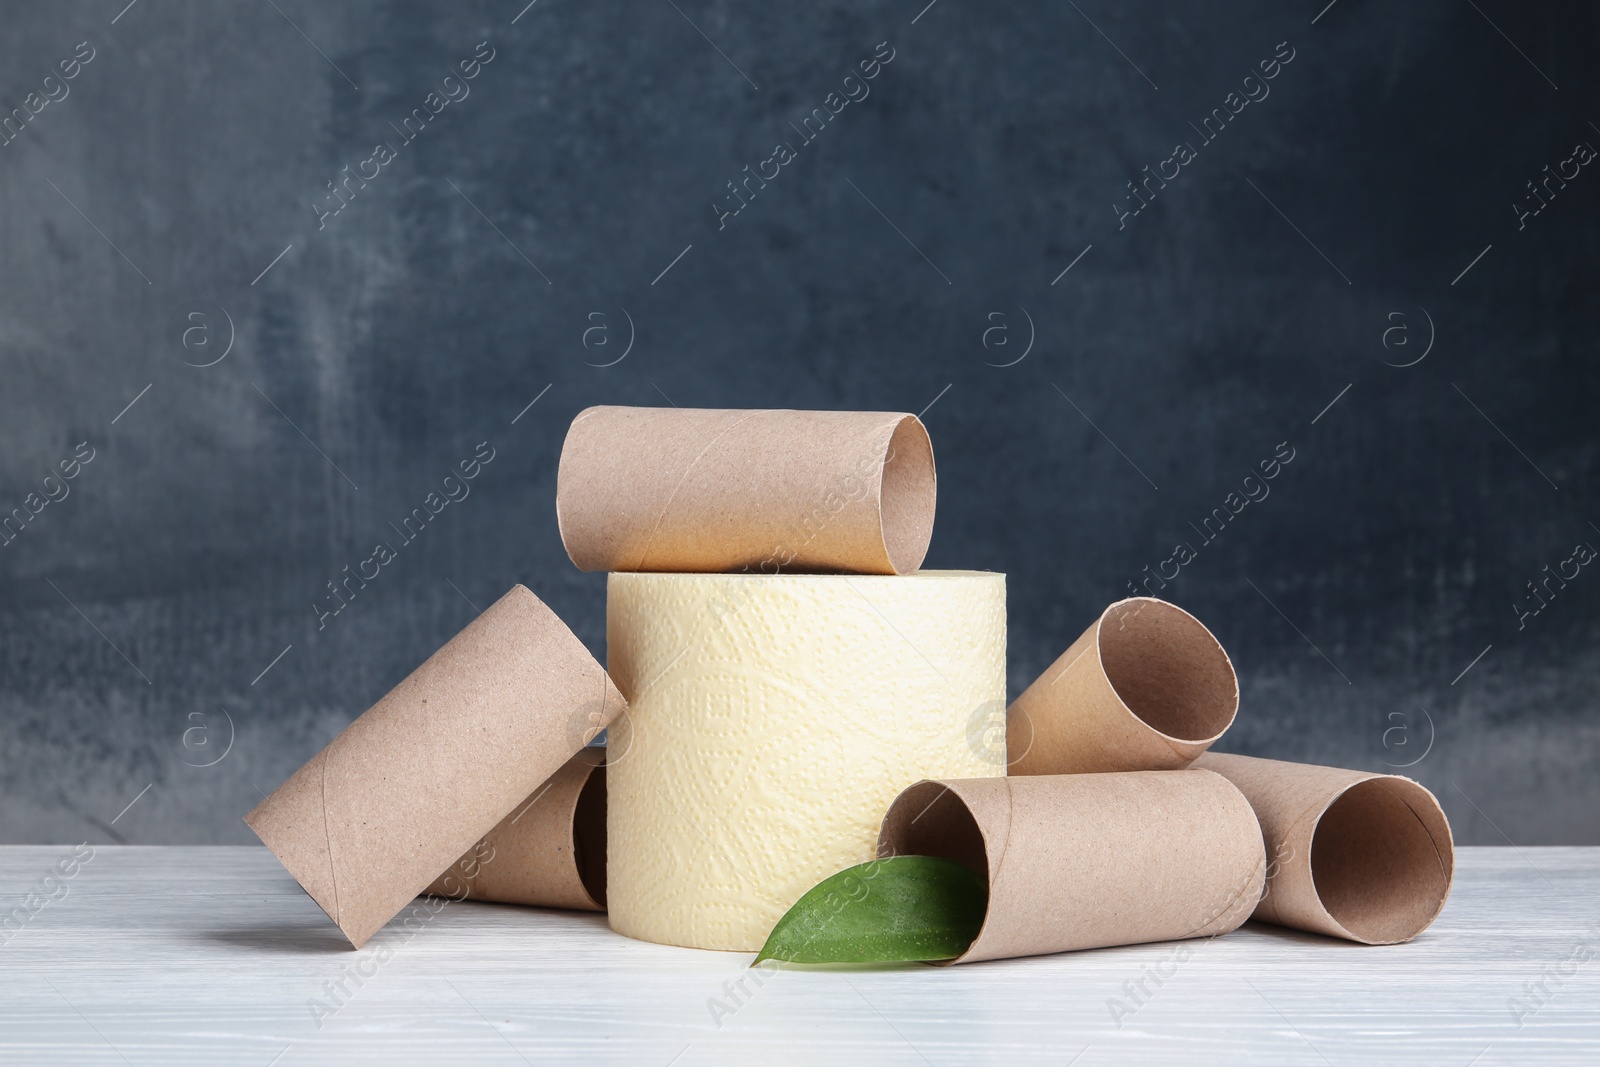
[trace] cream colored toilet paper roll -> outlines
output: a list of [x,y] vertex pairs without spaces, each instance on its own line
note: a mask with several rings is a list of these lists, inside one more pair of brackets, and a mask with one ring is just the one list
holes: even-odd
[[783,913],[807,890],[830,873],[874,858],[881,815],[900,791],[920,779],[994,777],[1005,772],[1004,742],[996,745],[989,726],[1003,720],[1005,688],[1004,575],[991,573],[924,571],[912,576],[611,574],[608,581],[608,658],[610,675],[629,700],[629,710],[612,724],[608,746],[608,904],[611,927],[631,937],[691,947],[755,952]]

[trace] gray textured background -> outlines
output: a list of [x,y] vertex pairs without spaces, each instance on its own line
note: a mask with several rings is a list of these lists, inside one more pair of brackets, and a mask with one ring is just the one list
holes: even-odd
[[[1210,624],[1237,661],[1244,704],[1225,749],[1378,769],[1411,762],[1468,843],[1600,843],[1595,567],[1519,623],[1527,583],[1600,536],[1595,506],[1595,259],[1600,179],[1586,168],[1520,229],[1514,203],[1581,140],[1598,146],[1593,6],[1370,2],[1177,5],[690,2],[436,4],[107,2],[9,6],[0,43],[0,110],[16,107],[85,39],[96,55],[0,154],[0,514],[19,506],[85,440],[95,459],[0,552],[0,841],[249,842],[241,814],[514,580],[528,583],[603,655],[603,577],[573,570],[556,535],[553,476],[566,423],[590,403],[926,409],[942,479],[930,564],[1009,573],[1011,691],[1019,691],[1128,583],[1188,539],[1200,553],[1163,592]],[[312,605],[339,568],[358,561],[485,439],[496,459],[381,576],[320,632]],[[713,204],[885,40],[895,59],[721,231]],[[1285,40],[1295,59],[1121,231],[1116,202]],[[493,62],[320,231],[315,205],[416,107],[485,39]],[[1281,441],[1295,461],[1209,545],[1191,531]]]

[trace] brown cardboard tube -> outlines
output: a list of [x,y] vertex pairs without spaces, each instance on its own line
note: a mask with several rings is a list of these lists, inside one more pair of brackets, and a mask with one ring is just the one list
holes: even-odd
[[455,898],[592,911],[605,911],[605,749],[590,746],[580,751],[427,888],[430,894]]
[[606,673],[559,618],[529,590],[516,585],[360,717],[244,818],[247,823],[357,948],[555,772],[625,705]]
[[1144,772],[922,781],[900,793],[884,818],[878,855],[932,855],[960,863],[987,879],[990,897],[982,930],[957,963],[1228,933],[1245,921],[1258,902],[1266,872],[1261,831],[1246,799],[1225,778],[1204,772]]
[[1115,602],[1008,708],[1008,753],[1012,775],[1054,774],[1183,768],[1215,742],[1233,721],[1238,707],[1238,683],[1227,653],[1203,624],[1177,606],[1154,598],[1138,597]]
[[903,413],[769,410],[668,409],[599,406],[580,412],[568,430],[558,468],[557,511],[562,540],[573,563],[582,570],[690,572],[832,570],[887,574],[916,572],[928,549],[935,509],[936,481],[931,442],[917,417]]
[[1209,752],[1194,765],[1226,776],[1246,795],[1259,817],[1271,863],[1266,892],[1253,918],[1368,944],[1391,944],[1410,940],[1429,926],[1443,908],[1453,878],[1453,841],[1447,819],[1432,792],[1410,778]]

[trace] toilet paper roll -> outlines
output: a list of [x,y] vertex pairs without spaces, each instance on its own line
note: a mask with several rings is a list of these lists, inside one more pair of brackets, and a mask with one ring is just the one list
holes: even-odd
[[786,909],[823,877],[874,857],[880,815],[900,789],[924,777],[976,777],[1003,773],[1004,763],[971,732],[972,723],[989,723],[1003,709],[1005,685],[1004,575],[931,571],[912,576],[611,574],[607,585],[608,666],[631,706],[608,734],[608,909],[613,930],[646,940],[698,948],[756,951]]
[[357,948],[558,769],[624,707],[622,699],[604,671],[562,621],[528,589],[516,585],[347,728],[244,818],[246,822]]
[[963,864],[988,881],[989,897],[983,928],[957,963],[1145,942],[1211,936],[1234,930],[1249,917],[1261,895],[1266,865],[1261,832],[1247,800],[1223,776],[1204,772],[1149,771],[919,782],[898,795],[883,820],[879,855],[930,855]]
[[1205,626],[1179,607],[1157,599],[1139,596],[1114,603],[1009,707],[1007,728],[1011,775],[1027,775],[1183,768],[1215,742],[1233,721],[1238,707],[1238,682],[1227,654]]
[[589,746],[578,753],[428,887],[429,894],[454,898],[593,911],[605,911],[605,749]]
[[573,562],[582,570],[699,572],[833,570],[887,574],[917,571],[929,545],[935,508],[935,468],[927,432],[915,416],[901,413],[775,410],[664,409],[600,406],[581,411],[568,430],[558,468],[557,509],[561,538]]
[[1428,927],[1443,909],[1453,878],[1453,840],[1444,812],[1431,792],[1410,778],[1209,752],[1193,765],[1228,777],[1248,798],[1260,820],[1271,865],[1266,892],[1253,918],[1368,944],[1391,944],[1410,940]]

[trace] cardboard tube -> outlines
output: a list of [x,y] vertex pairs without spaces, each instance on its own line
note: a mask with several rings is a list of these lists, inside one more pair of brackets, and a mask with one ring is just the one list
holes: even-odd
[[1222,934],[1237,928],[1257,905],[1266,873],[1261,831],[1246,799],[1225,779],[1215,774],[1183,772],[1125,772],[918,782],[898,795],[885,817],[879,839],[879,855],[932,855],[960,863],[987,879],[989,898],[983,929],[956,963]]
[[1114,602],[1008,709],[1008,751],[1012,775],[1030,775],[1184,768],[1221,736],[1233,720],[1238,708],[1238,683],[1229,657],[1206,627],[1183,609],[1155,598],[1141,597]]
[[601,406],[581,411],[569,428],[558,465],[557,510],[561,536],[572,562],[582,570],[698,572],[832,570],[886,574],[915,572],[926,554],[934,518],[936,481],[931,442],[917,417],[904,413],[765,410],[665,409]]
[[1453,878],[1453,842],[1448,822],[1433,793],[1410,778],[1233,755],[1205,753],[1194,765],[1227,777],[1246,795],[1260,820],[1271,865],[1266,892],[1253,918],[1367,944],[1391,944],[1410,940],[1429,926],[1444,906]]
[[605,672],[558,617],[529,590],[516,585],[359,718],[244,818],[246,822],[357,948],[536,789],[621,711],[625,704]]
[[605,911],[605,748],[585,747],[428,887],[429,894],[454,898],[591,911]]

